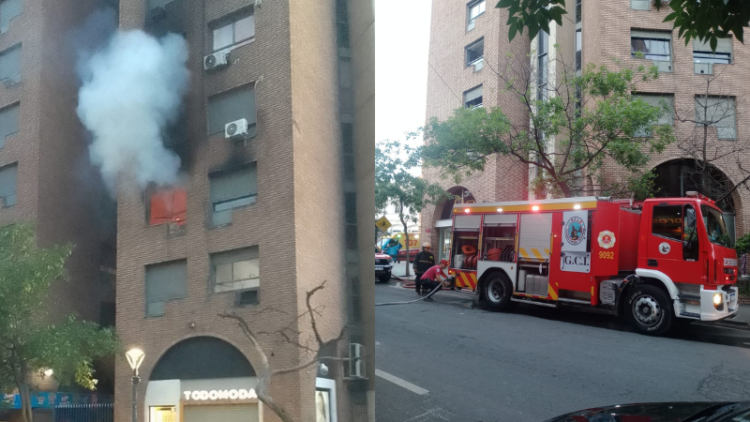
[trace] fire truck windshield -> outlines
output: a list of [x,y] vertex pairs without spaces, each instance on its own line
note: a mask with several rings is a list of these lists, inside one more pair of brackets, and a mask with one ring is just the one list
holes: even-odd
[[724,247],[731,248],[731,240],[722,215],[720,212],[713,208],[702,204],[701,209],[709,240],[713,243]]

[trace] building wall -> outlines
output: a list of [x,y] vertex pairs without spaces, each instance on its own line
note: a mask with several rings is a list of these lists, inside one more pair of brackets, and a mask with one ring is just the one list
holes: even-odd
[[[139,346],[147,353],[141,371],[144,382],[161,355],[173,345],[186,338],[198,335],[217,336],[236,346],[257,369],[261,361],[237,325],[216,315],[228,311],[243,315],[255,329],[271,332],[287,327],[311,335],[309,318],[295,318],[305,311],[306,294],[325,280],[327,287],[313,296],[313,305],[326,307],[317,322],[325,340],[337,336],[346,321],[347,303],[343,252],[320,247],[321,239],[344,238],[344,204],[341,155],[341,125],[339,120],[338,76],[334,1],[313,3],[280,1],[264,2],[255,12],[255,41],[231,51],[231,65],[220,71],[206,75],[201,61],[211,50],[208,23],[255,3],[251,0],[205,2],[198,0],[178,0],[166,5],[166,24],[149,26],[150,30],[184,32],[190,48],[191,85],[186,101],[184,121],[187,126],[183,157],[188,203],[187,222],[184,236],[169,235],[166,225],[147,227],[143,194],[122,183],[118,199],[118,331],[126,347]],[[215,294],[210,290],[210,254],[253,245],[260,247],[260,306],[235,307],[233,293]],[[258,135],[244,143],[225,140],[223,134],[206,137],[206,98],[249,83],[255,83]],[[251,160],[257,160],[258,188],[257,204],[234,210],[230,226],[210,228],[209,172]],[[163,317],[145,318],[145,265],[188,258],[188,297],[166,303]],[[314,369],[274,377],[270,394],[287,409],[294,420],[307,421],[314,413]],[[274,369],[289,368],[309,360],[312,356],[274,336],[263,336],[260,340]],[[116,421],[130,418],[130,369],[123,358],[117,363]],[[120,29],[144,27],[144,10],[140,0],[120,0]],[[345,413],[347,386],[343,383],[338,387],[340,420],[349,420]],[[264,421],[278,420],[268,410]],[[337,366],[332,374],[342,376]]]

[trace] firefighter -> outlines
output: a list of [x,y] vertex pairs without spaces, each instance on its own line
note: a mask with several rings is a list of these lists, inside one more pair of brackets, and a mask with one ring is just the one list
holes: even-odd
[[426,271],[435,265],[435,258],[431,250],[431,243],[425,242],[421,251],[417,253],[413,262],[413,267],[415,275],[415,289],[417,294],[421,294],[421,277]]
[[[448,277],[444,270],[448,266],[448,262],[445,260],[441,260],[439,264],[428,269],[422,276],[421,284],[423,293],[427,294],[440,285],[441,287],[449,287]],[[430,296],[424,300],[428,302],[434,301]]]

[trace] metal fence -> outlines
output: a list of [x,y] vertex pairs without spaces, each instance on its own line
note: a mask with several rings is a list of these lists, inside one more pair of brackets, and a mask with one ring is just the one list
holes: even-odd
[[96,403],[94,404],[72,404],[55,407],[53,411],[53,418],[54,422],[114,422],[114,403]]

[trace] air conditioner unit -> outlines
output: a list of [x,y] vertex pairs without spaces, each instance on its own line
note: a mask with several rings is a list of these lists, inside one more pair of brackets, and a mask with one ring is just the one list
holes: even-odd
[[672,62],[670,61],[654,61],[654,65],[656,65],[660,73],[671,73],[673,72],[672,67]]
[[474,67],[474,71],[476,72],[482,69],[483,67],[484,59],[479,59],[481,60],[478,60],[473,63]]
[[249,131],[249,125],[247,119],[241,119],[225,124],[225,139],[236,139],[243,140],[248,138],[250,134]]
[[631,9],[636,10],[650,10],[650,5],[651,1],[649,0],[631,0]]
[[362,344],[356,343],[350,343],[349,370],[349,374],[348,374],[350,378],[363,378],[365,370],[363,361],[362,356],[364,348]]
[[713,74],[713,70],[712,63],[694,63],[694,73],[697,74],[706,74],[708,75]]
[[225,67],[229,64],[229,52],[217,52],[212,54],[211,54],[204,57],[204,71],[213,71],[218,70]]

